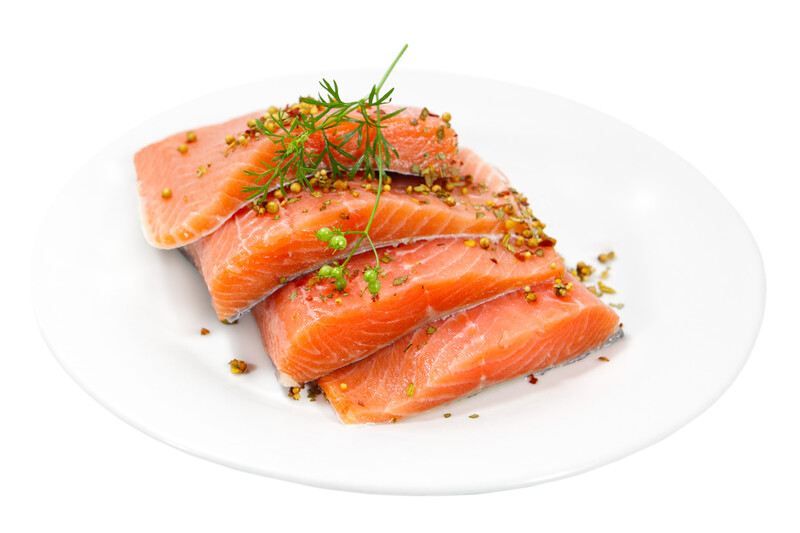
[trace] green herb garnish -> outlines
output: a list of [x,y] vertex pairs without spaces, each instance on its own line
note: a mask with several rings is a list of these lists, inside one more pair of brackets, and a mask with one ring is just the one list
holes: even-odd
[[[263,119],[255,119],[255,130],[279,145],[271,164],[264,163],[265,171],[245,171],[254,178],[255,184],[244,188],[255,204],[266,203],[270,191],[276,186],[284,195],[287,182],[295,179],[305,188],[313,190],[309,178],[317,174],[327,177],[329,172],[334,178],[341,176],[352,178],[359,172],[378,178],[373,208],[364,229],[356,231],[342,231],[336,228],[320,228],[316,233],[316,237],[335,252],[351,249],[341,264],[325,265],[318,272],[319,278],[332,278],[337,289],[343,291],[347,284],[345,276],[347,264],[365,241],[375,255],[375,267],[364,272],[370,293],[376,296],[380,289],[380,281],[376,275],[380,268],[380,259],[370,233],[378,208],[387,170],[390,166],[392,156],[398,157],[398,152],[383,135],[382,122],[404,112],[403,108],[387,113],[381,112],[381,106],[390,103],[394,89],[383,91],[384,84],[407,48],[405,44],[378,83],[372,87],[367,96],[355,101],[346,101],[341,98],[337,81],[320,80],[323,92],[316,97],[301,97],[299,102],[316,111],[308,113],[288,113],[283,110],[277,110],[269,116],[269,124]],[[322,148],[319,152],[309,150],[306,145],[312,136],[321,136]],[[353,128],[336,140],[328,136],[333,129],[346,124]],[[362,152],[358,158],[345,148],[354,139]],[[347,240],[350,235],[356,237],[352,243]]]

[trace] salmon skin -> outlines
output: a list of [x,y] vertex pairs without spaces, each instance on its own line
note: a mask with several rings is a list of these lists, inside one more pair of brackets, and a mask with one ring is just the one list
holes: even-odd
[[[155,247],[169,249],[188,245],[212,233],[246,204],[250,193],[244,191],[245,187],[254,185],[254,178],[244,171],[264,172],[264,163],[271,164],[280,145],[248,128],[247,122],[264,114],[259,112],[238,117],[228,121],[194,130],[194,140],[187,143],[187,133],[175,134],[142,149],[134,156],[143,229],[147,241]],[[397,155],[392,158],[389,170],[406,174],[428,173],[433,176],[449,176],[457,160],[457,136],[453,129],[439,117],[431,114],[422,119],[419,109],[409,108],[398,115],[382,122],[382,130],[385,137],[397,149]],[[355,127],[354,123],[346,122],[328,131],[328,138],[335,142]],[[354,135],[343,147],[355,158],[363,154],[363,146]],[[321,135],[315,135],[308,140],[307,147],[310,152],[319,153],[323,147]],[[226,144],[227,135],[237,138],[243,135],[247,142]],[[338,152],[334,157],[342,164],[353,164]],[[386,112],[397,108],[382,107]]]
[[365,357],[409,332],[435,319],[526,286],[562,276],[564,272],[563,262],[552,248],[541,248],[541,254],[522,261],[494,242],[486,250],[478,246],[467,246],[462,239],[441,239],[383,249],[381,271],[382,287],[378,298],[371,297],[361,272],[376,261],[370,252],[355,257],[348,266],[350,273],[346,294],[336,291],[331,280],[320,280],[314,276],[302,278],[284,287],[253,309],[266,351],[277,368],[281,384],[291,386],[313,380]]
[[[285,198],[278,213],[258,215],[251,207],[242,209],[213,234],[183,249],[201,273],[208,287],[214,309],[220,319],[233,320],[270,294],[283,284],[336,258],[326,246],[315,237],[315,231],[321,227],[334,227],[344,230],[363,230],[371,213],[375,202],[374,182],[351,181],[342,189],[331,188],[328,193],[303,191]],[[464,149],[461,154],[460,173],[472,179],[455,182],[460,185],[452,191],[414,192],[414,187],[421,187],[419,179],[395,177],[390,190],[382,193],[378,210],[370,234],[377,247],[415,240],[435,238],[443,235],[473,237],[504,232],[503,212],[489,208],[487,204],[513,205],[513,194],[498,198],[499,194],[509,192],[509,184],[504,176],[471,151]],[[412,195],[407,192],[407,187],[412,187]]]
[[536,287],[537,300],[529,303],[521,292],[513,293],[433,323],[435,333],[423,328],[412,333],[363,360],[334,372],[319,380],[319,385],[342,421],[350,424],[392,422],[476,392],[489,385],[523,375],[541,371],[572,360],[601,345],[615,334],[619,326],[619,317],[580,283],[570,279],[575,287],[565,296],[558,297],[550,283]]

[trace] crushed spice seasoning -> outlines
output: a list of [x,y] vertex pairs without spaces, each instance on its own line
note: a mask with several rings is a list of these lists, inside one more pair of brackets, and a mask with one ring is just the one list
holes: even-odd
[[582,261],[579,261],[576,266],[575,271],[576,275],[580,281],[584,281],[588,279],[594,272],[594,268],[590,265]]
[[572,282],[565,283],[559,278],[555,280],[553,287],[554,291],[557,296],[562,297],[566,296],[573,287]]
[[229,361],[230,372],[233,374],[242,374],[247,372],[248,366],[246,362],[238,359],[233,359]]
[[597,258],[600,263],[606,263],[615,259],[616,257],[615,253],[614,251],[610,251],[608,252],[599,254]]
[[394,278],[393,283],[392,281],[393,286],[399,286],[403,284],[408,280],[409,276],[407,275],[403,276]]
[[598,288],[602,293],[609,294],[615,294],[616,290],[602,282],[603,281],[598,280],[597,284]]

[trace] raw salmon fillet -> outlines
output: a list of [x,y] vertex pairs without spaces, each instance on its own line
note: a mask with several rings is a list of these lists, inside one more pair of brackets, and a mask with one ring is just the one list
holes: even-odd
[[423,328],[382,349],[370,357],[330,374],[318,382],[343,423],[391,422],[473,393],[492,384],[559,365],[598,347],[615,334],[619,324],[618,315],[579,283],[570,279],[575,287],[564,297],[555,296],[552,284],[536,287],[537,300],[530,304],[519,291],[433,323],[434,333]]
[[486,250],[478,246],[467,246],[462,239],[440,239],[386,249],[381,253],[390,260],[381,264],[381,290],[378,298],[372,298],[360,273],[375,262],[372,252],[355,257],[348,266],[352,275],[345,295],[336,290],[330,280],[321,281],[314,276],[302,278],[284,287],[253,310],[267,352],[278,370],[281,383],[287,386],[311,381],[362,358],[432,320],[526,286],[563,276],[564,264],[553,248],[540,248],[539,254],[523,260],[494,243]]
[[[249,195],[243,188],[254,184],[254,178],[245,174],[245,170],[264,171],[263,162],[270,164],[279,145],[264,137],[252,137],[247,125],[248,120],[260,117],[264,113],[252,113],[226,122],[193,130],[197,140],[187,143],[186,133],[175,134],[140,150],[134,157],[137,177],[142,223],[146,239],[154,246],[167,249],[184,246],[212,233],[246,203]],[[399,153],[391,159],[391,170],[412,175],[428,168],[435,175],[449,175],[450,167],[456,163],[457,137],[454,131],[436,115],[430,115],[424,120],[419,119],[421,110],[410,108],[383,123],[383,134]],[[350,123],[346,123],[329,132],[329,137],[334,141],[355,127]],[[251,139],[245,144],[228,146],[225,141],[227,134],[236,137],[244,133]],[[357,158],[363,152],[355,136],[344,147]],[[321,136],[309,139],[308,149],[320,151],[322,145]],[[188,148],[184,154],[177,150],[183,143]],[[171,194],[166,198],[161,193],[168,188]]]
[[[314,236],[319,227],[336,227],[342,230],[363,230],[374,206],[375,193],[362,188],[357,181],[350,181],[351,190],[334,190],[314,196],[306,190],[283,200],[277,221],[272,215],[258,215],[250,208],[242,209],[220,228],[209,236],[183,249],[201,273],[208,287],[214,308],[220,319],[234,319],[267,296],[282,284],[335,259],[330,250]],[[446,235],[475,236],[504,232],[504,221],[486,203],[509,204],[514,201],[511,194],[498,199],[497,194],[509,191],[509,184],[501,173],[481,160],[474,152],[462,149],[460,174],[472,176],[471,186],[451,192],[455,205],[447,205],[446,198],[431,194],[406,193],[409,179],[418,187],[420,179],[396,178],[391,191],[382,193],[376,218],[370,234],[377,247],[412,240]]]

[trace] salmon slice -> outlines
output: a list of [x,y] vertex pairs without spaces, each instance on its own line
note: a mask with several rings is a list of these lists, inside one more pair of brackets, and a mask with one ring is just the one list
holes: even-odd
[[[314,236],[319,227],[336,227],[342,230],[362,230],[366,224],[374,205],[375,193],[362,187],[374,183],[351,181],[346,185],[352,189],[332,190],[328,193],[303,191],[282,201],[283,206],[277,216],[256,214],[253,209],[244,208],[213,234],[183,249],[202,274],[211,295],[213,307],[220,319],[234,319],[260,301],[284,283],[335,259],[328,248]],[[500,233],[505,230],[502,210],[486,205],[514,205],[516,195],[496,196],[509,190],[505,177],[469,150],[463,150],[462,175],[472,175],[471,185],[466,186],[464,181],[450,193],[443,188],[438,194],[417,193],[407,194],[408,178],[395,178],[390,191],[382,193],[376,218],[370,234],[377,247],[405,241],[446,235],[477,236]],[[412,186],[420,186],[417,178]]]
[[[218,124],[194,129],[196,140],[187,143],[187,133],[175,134],[142,149],[134,157],[137,177],[142,223],[146,239],[154,246],[167,249],[184,246],[212,233],[246,203],[249,194],[242,189],[254,184],[254,178],[244,171],[264,171],[263,163],[271,164],[279,145],[247,128],[247,121],[259,117],[264,113],[253,113]],[[456,163],[457,134],[435,114],[421,120],[419,109],[410,108],[382,124],[384,135],[398,152],[391,162],[391,170],[407,174],[429,173],[434,176],[448,176]],[[352,123],[344,123],[327,134],[335,142],[355,127]],[[355,158],[361,155],[363,147],[355,136],[344,146]],[[310,151],[320,153],[323,139],[318,135],[310,137],[307,146]],[[226,144],[228,134],[236,138],[243,134],[247,140],[245,144]],[[342,164],[353,164],[343,156],[337,154]],[[178,150],[182,144],[186,147],[185,154]]]
[[540,254],[523,261],[495,243],[487,249],[467,246],[462,239],[440,239],[386,249],[382,254],[390,259],[381,266],[382,288],[378,298],[372,298],[360,271],[374,264],[374,255],[366,253],[354,258],[348,266],[351,273],[346,295],[335,290],[330,280],[320,281],[314,276],[300,279],[288,285],[253,309],[265,348],[278,370],[280,382],[287,386],[314,380],[348,364],[363,358],[411,331],[435,319],[528,285],[563,276],[564,264],[553,248],[540,248]]
[[570,279],[575,287],[564,297],[555,296],[552,283],[535,289],[538,299],[530,304],[519,291],[433,323],[435,331],[420,329],[361,361],[336,371],[319,380],[319,384],[343,423],[391,422],[473,393],[487,386],[515,377],[540,371],[570,361],[601,345],[615,334],[619,324],[618,315],[580,284]]

